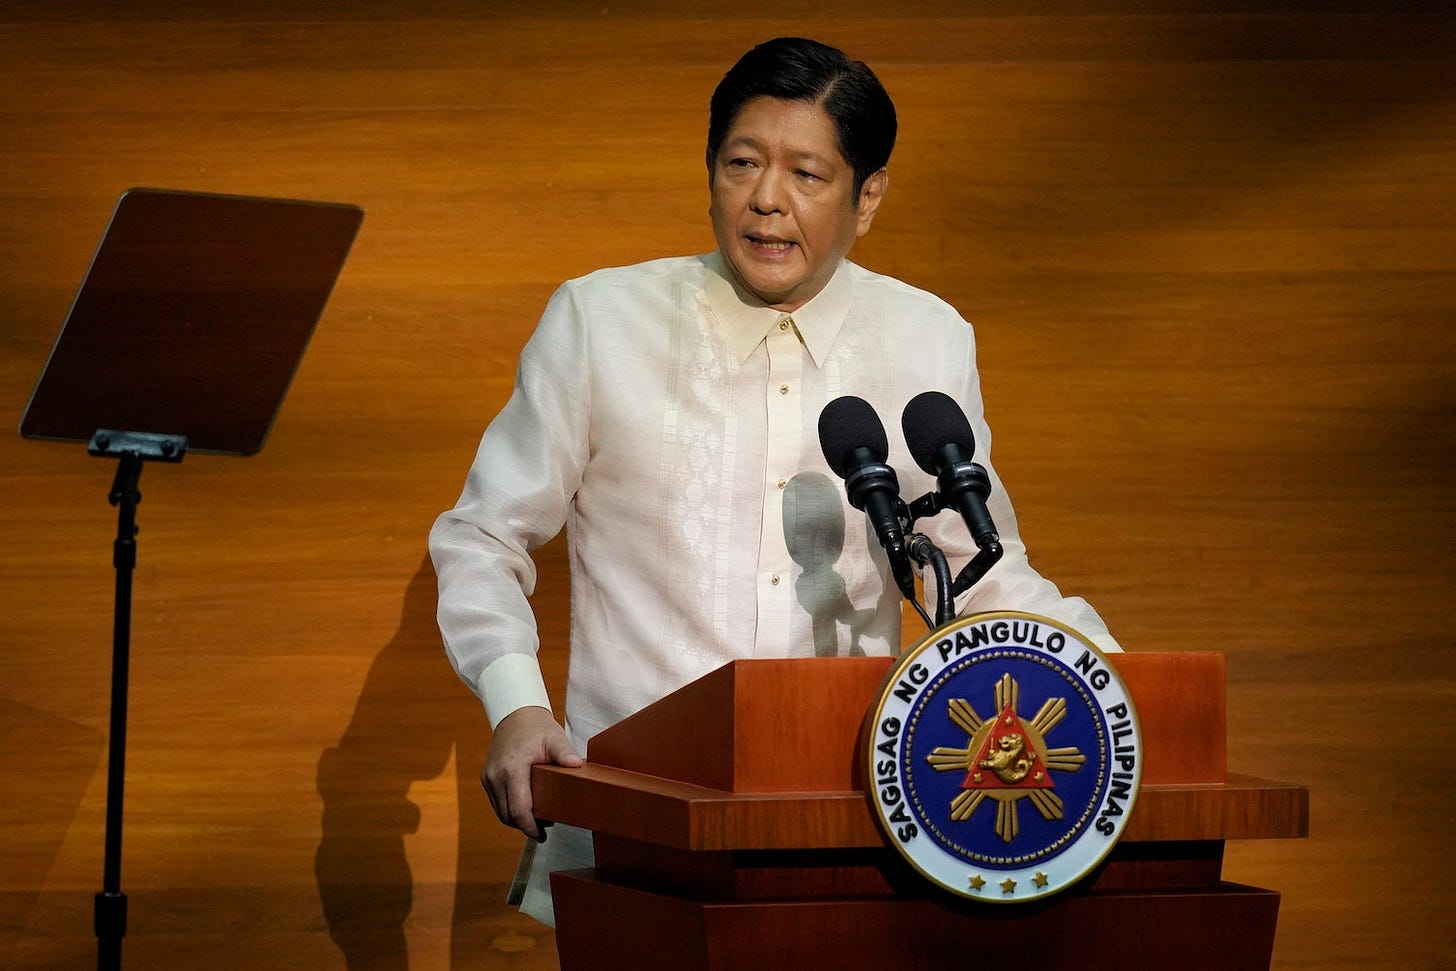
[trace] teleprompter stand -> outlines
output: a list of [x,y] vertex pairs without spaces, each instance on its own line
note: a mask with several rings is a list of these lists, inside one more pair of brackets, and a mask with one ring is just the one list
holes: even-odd
[[120,883],[121,846],[129,666],[132,580],[137,560],[136,508],[141,499],[138,483],[146,459],[179,463],[188,447],[186,437],[99,429],[87,448],[92,456],[118,458],[118,465],[108,502],[118,508],[118,533],[114,544],[115,592],[103,888],[95,897],[95,929],[98,942],[98,968],[120,968],[121,943],[126,931],[127,900]]
[[120,880],[133,576],[137,560],[139,481],[145,461],[179,463],[188,451],[250,456],[262,448],[363,218],[361,209],[347,205],[135,188],[122,195],[22,419],[19,432],[29,438],[87,442],[90,455],[118,460],[108,500],[118,509],[118,529],[112,555],[116,572],[103,886],[94,901],[100,971],[117,971],[127,924],[127,902]]

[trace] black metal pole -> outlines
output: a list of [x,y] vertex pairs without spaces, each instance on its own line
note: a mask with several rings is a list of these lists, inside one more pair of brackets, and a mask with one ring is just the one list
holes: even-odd
[[138,453],[122,454],[109,498],[110,503],[118,507],[118,531],[114,546],[113,563],[116,571],[106,821],[104,857],[103,888],[95,897],[95,929],[98,940],[98,971],[119,971],[121,964],[121,944],[126,931],[127,899],[121,888],[121,854],[129,666],[129,644],[133,573],[136,563],[136,506],[141,497],[137,487],[144,461]]

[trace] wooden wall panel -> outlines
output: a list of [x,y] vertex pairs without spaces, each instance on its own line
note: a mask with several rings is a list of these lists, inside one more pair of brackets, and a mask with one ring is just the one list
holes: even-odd
[[[1127,648],[1228,652],[1231,766],[1312,786],[1313,835],[1303,842],[1232,846],[1229,877],[1284,890],[1277,968],[1438,967],[1456,945],[1437,875],[1456,861],[1442,757],[1455,743],[1450,635],[1456,419],[1456,19],[1443,4],[1033,0],[1026,2],[796,5],[685,13],[673,2],[551,4],[268,0],[252,4],[13,0],[0,19],[0,412],[19,416],[118,193],[135,185],[327,199],[364,206],[364,227],[266,450],[249,460],[196,456],[143,474],[123,886],[133,901],[126,955],[135,966],[292,967],[554,967],[552,937],[500,904],[517,843],[492,820],[474,778],[489,738],[483,716],[439,652],[423,544],[431,520],[455,499],[481,428],[509,394],[515,357],[556,283],[594,268],[710,248],[701,148],[708,95],[723,70],[750,44],[782,32],[822,37],[871,62],[895,96],[903,124],[886,205],[855,258],[946,296],[976,325],[996,458],[1041,571],[1096,604]],[[105,500],[112,470],[82,448],[0,437],[0,966],[82,966],[93,951],[90,896],[100,886],[114,513]],[[563,678],[565,574],[560,543],[546,550],[540,604],[551,681]]]

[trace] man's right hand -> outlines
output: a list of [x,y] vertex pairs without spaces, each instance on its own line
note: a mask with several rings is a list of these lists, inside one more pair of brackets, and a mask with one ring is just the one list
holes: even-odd
[[544,840],[544,827],[534,817],[530,779],[531,767],[536,764],[556,764],[568,767],[579,767],[584,761],[573,749],[564,731],[547,708],[531,706],[513,712],[497,724],[481,777],[482,784],[499,819],[505,824],[519,829],[534,840]]

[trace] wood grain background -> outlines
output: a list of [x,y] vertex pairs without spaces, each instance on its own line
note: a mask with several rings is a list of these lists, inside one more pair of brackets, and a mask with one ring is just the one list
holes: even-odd
[[[1456,665],[1450,660],[1456,461],[1456,14],[1440,3],[1071,0],[731,5],[402,1],[9,1],[0,13],[0,413],[19,417],[118,194],[134,185],[346,201],[367,210],[364,227],[266,450],[247,460],[200,456],[143,475],[123,887],[132,901],[126,956],[131,967],[310,968],[555,967],[552,937],[500,905],[518,844],[492,820],[474,778],[489,736],[483,715],[440,655],[423,540],[432,519],[456,498],[480,431],[508,394],[516,355],[555,284],[596,267],[711,249],[701,148],[711,87],[742,50],[779,33],[815,35],[872,63],[898,103],[902,126],[888,201],[855,258],[947,297],[976,325],[996,457],[1039,569],[1096,604],[1127,648],[1228,652],[1231,768],[1312,786],[1311,839],[1230,847],[1228,878],[1284,890],[1277,968],[1441,968],[1456,948],[1450,901]],[[72,445],[0,437],[0,966],[83,967],[92,961],[91,895],[100,888],[114,515],[105,501],[113,468]],[[561,678],[565,569],[554,544],[540,596],[551,678]]]

